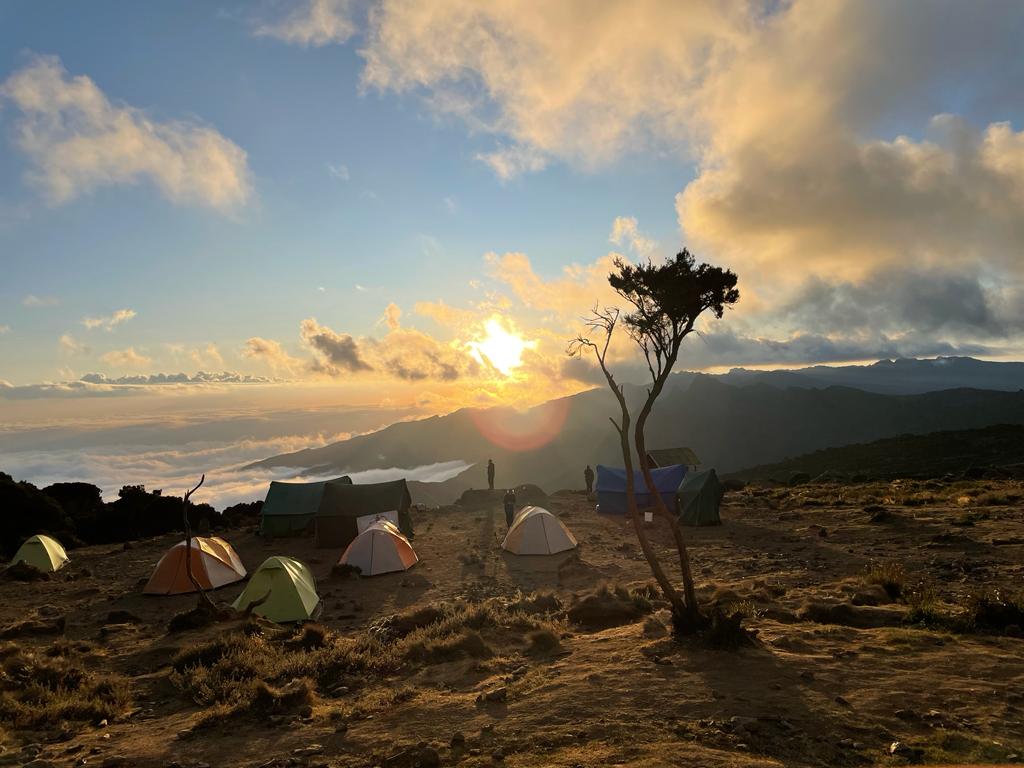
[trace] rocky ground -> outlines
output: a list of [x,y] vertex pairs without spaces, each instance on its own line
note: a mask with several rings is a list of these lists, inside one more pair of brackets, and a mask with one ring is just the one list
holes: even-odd
[[[0,715],[3,719],[1,764],[128,766],[606,766],[758,766],[1024,762],[1024,641],[1013,614],[1013,595],[1024,587],[1024,514],[1019,483],[816,485],[730,492],[723,505],[723,526],[688,531],[701,599],[744,614],[758,642],[741,650],[714,650],[667,636],[668,611],[648,589],[649,573],[626,519],[597,515],[583,493],[557,493],[545,503],[580,539],[579,557],[546,562],[501,554],[504,519],[497,505],[476,511],[449,507],[416,515],[418,565],[406,573],[364,579],[331,573],[337,551],[314,549],[309,538],[263,542],[251,530],[226,533],[250,571],[271,554],[290,554],[312,565],[325,605],[318,627],[298,632],[241,620],[170,635],[167,622],[195,605],[195,597],[143,597],[140,588],[173,537],[72,551],[72,563],[50,581],[0,581]],[[668,568],[675,562],[667,531],[656,525],[651,531]],[[240,583],[212,594],[227,603],[242,590]]]

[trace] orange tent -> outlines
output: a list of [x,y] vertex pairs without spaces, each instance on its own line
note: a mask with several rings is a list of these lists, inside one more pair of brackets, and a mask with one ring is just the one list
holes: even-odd
[[[219,537],[193,537],[191,541],[191,559],[193,575],[204,589],[214,589],[244,579],[247,572],[232,546]],[[171,595],[188,593],[196,591],[188,577],[186,565],[186,541],[181,541],[169,549],[159,562],[143,591],[147,594]]]

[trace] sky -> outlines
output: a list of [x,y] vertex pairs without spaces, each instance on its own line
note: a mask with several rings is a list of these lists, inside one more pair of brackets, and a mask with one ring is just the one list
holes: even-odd
[[[0,420],[8,451],[33,442],[37,430],[139,425],[173,412],[207,424],[259,414],[286,425],[288,414],[374,408],[383,421],[472,406],[531,403],[593,386],[593,367],[567,359],[564,349],[589,308],[616,303],[606,279],[615,258],[662,260],[682,249],[739,273],[740,303],[685,344],[680,367],[780,366],[958,354],[1020,360],[1024,351],[1024,101],[1020,97],[1024,8],[1018,2],[637,0],[619,3],[446,0],[279,0],[155,3],[0,0]],[[625,371],[635,370],[636,356],[623,339],[611,357]],[[275,439],[314,439],[307,426],[282,427]]]

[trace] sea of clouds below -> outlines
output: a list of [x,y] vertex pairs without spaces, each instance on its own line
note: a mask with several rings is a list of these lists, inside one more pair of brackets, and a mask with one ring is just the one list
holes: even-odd
[[[62,449],[3,450],[0,454],[0,471],[42,487],[57,482],[88,482],[100,487],[107,502],[116,499],[118,491],[123,485],[142,485],[176,495],[195,485],[204,472],[207,478],[194,501],[210,503],[219,510],[232,504],[262,499],[271,480],[323,480],[346,473],[336,471],[327,476],[306,474],[299,468],[246,468],[250,463],[275,455],[326,444],[338,436],[309,435],[303,436],[290,435],[271,439],[215,442],[208,441],[171,445],[99,445]],[[440,482],[455,476],[471,465],[461,461],[449,461],[410,468],[378,468],[349,474],[355,482],[376,482],[403,477],[409,480]]]

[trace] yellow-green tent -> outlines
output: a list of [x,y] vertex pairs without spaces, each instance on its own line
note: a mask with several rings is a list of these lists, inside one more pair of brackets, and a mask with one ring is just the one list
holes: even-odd
[[64,548],[60,543],[50,536],[39,534],[27,539],[16,553],[11,564],[24,562],[45,573],[52,573],[63,567],[69,560]]
[[236,610],[244,610],[265,596],[265,600],[253,609],[253,613],[275,622],[282,623],[307,620],[311,618],[320,602],[314,578],[309,568],[298,560],[282,556],[274,556],[267,559],[252,576],[245,589],[232,605]]

